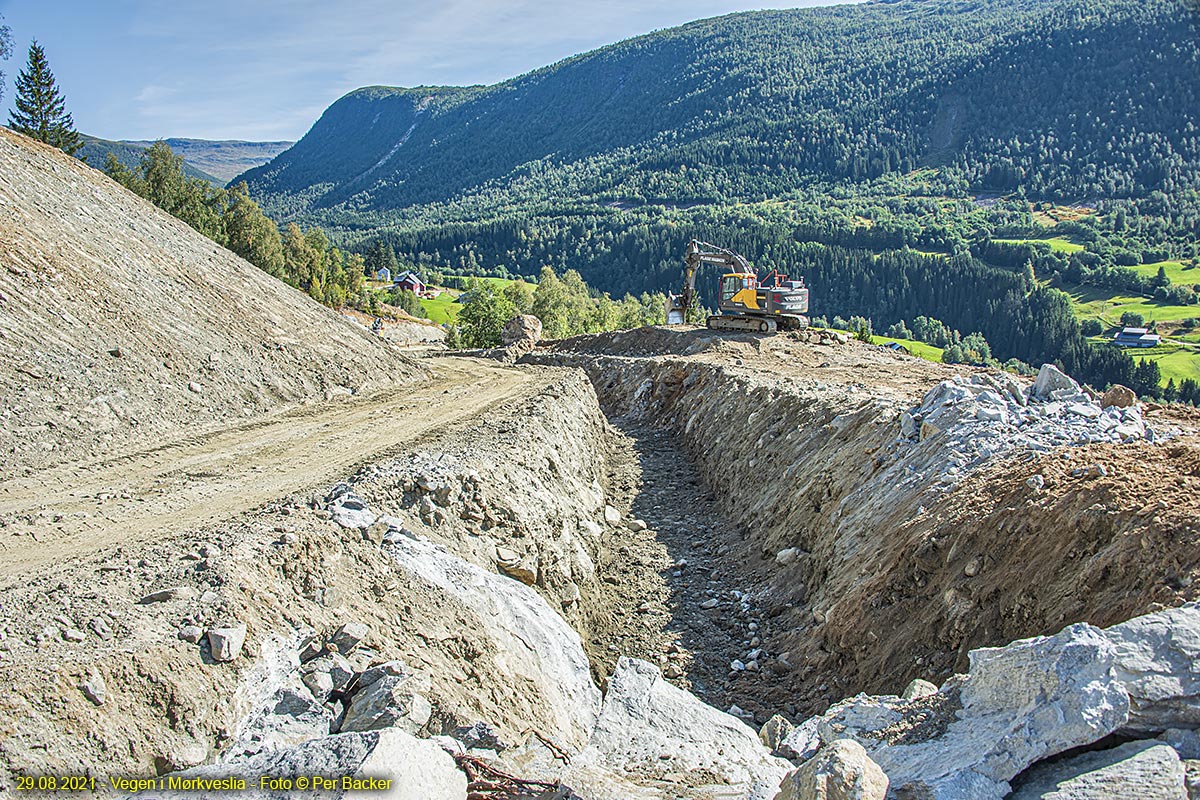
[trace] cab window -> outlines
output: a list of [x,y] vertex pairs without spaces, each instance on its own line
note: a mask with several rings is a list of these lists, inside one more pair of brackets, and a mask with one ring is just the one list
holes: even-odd
[[721,296],[724,301],[729,301],[742,287],[742,280],[739,275],[726,276],[722,279]]

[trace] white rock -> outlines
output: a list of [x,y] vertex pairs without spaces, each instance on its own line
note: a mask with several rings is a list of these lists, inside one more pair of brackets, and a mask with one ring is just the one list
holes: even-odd
[[427,688],[414,675],[383,677],[357,692],[352,696],[341,726],[343,732],[363,731],[397,727],[415,735],[432,717],[432,706],[420,691]]
[[[301,776],[339,776],[339,789],[326,797],[349,797],[361,800],[384,798],[391,800],[461,800],[468,794],[465,774],[457,768],[452,758],[436,742],[416,738],[400,729],[393,729],[343,734],[321,737],[289,748],[266,750],[249,757],[229,759],[218,764],[197,767],[175,774],[180,779],[220,778],[235,776],[244,778],[248,784],[246,791],[237,793],[236,797],[263,800],[279,797],[281,793],[258,789],[260,775]],[[359,779],[376,778],[391,781],[385,791],[368,790],[345,792],[340,789],[340,776],[353,776]],[[196,791],[166,792],[155,790],[154,796],[174,800],[195,800],[199,795]]]
[[775,557],[776,562],[781,565],[786,565],[794,563],[798,559],[800,550],[797,548],[787,548],[778,552]]
[[509,692],[515,683],[528,687],[530,702],[519,711],[521,730],[532,725],[561,747],[574,750],[585,745],[600,709],[601,694],[591,679],[590,665],[577,632],[535,591],[521,583],[471,564],[433,543],[404,538],[388,545],[385,549],[399,567],[458,605],[458,613],[468,619],[472,638],[491,651],[504,654],[505,675],[496,677],[497,684],[487,683],[488,676],[480,676],[485,683],[481,691]]
[[1080,392],[1080,386],[1075,381],[1051,364],[1043,364],[1035,381],[1032,394],[1039,397],[1048,397],[1052,392],[1062,390],[1069,390],[1075,393]]
[[1200,661],[1200,603],[1189,604],[1136,618],[1109,628],[1104,633],[1115,646],[1116,676],[1129,693],[1131,707],[1128,729],[1157,732],[1170,728],[1200,726],[1200,671],[1195,667]]
[[905,700],[910,700],[931,695],[937,694],[938,688],[934,683],[918,678],[910,682],[900,697]]
[[605,522],[611,525],[615,525],[619,523],[621,519],[621,514],[619,510],[610,505],[605,505],[603,511]]
[[1022,776],[1020,787],[1010,796],[1010,800],[1115,800],[1120,797],[1135,800],[1187,800],[1188,794],[1185,782],[1185,769],[1177,753],[1169,746],[1157,741],[1133,741],[1111,749],[1088,753],[1035,766]]
[[727,796],[745,797],[749,800],[772,800],[789,766],[786,761],[772,757],[753,731],[742,722],[707,705],[689,693],[666,682],[654,665],[622,656],[611,679],[602,710],[588,746],[574,759],[563,781],[570,786],[571,771],[580,768],[606,768],[617,764],[627,778],[659,779],[668,774],[707,774],[726,785]]
[[[804,722],[785,740],[785,746],[802,758],[810,757],[819,747],[843,737],[858,740],[891,780],[892,790],[900,795],[906,792],[931,800],[1001,800],[1009,790],[1008,781],[1032,764],[1054,754],[1095,741],[1120,728],[1128,718],[1129,698],[1124,686],[1113,678],[1117,649],[1101,630],[1079,623],[1054,636],[1017,641],[1005,647],[971,651],[969,675],[949,679],[935,695],[908,702],[895,697],[872,698],[863,695],[836,705],[822,716]],[[906,727],[906,714],[921,712],[926,720],[931,708],[943,724],[925,726],[926,734],[907,735],[902,743],[888,742],[888,730]]]
[[219,662],[227,662],[236,659],[240,654],[245,641],[247,629],[243,623],[227,627],[215,628],[208,630],[208,638],[213,659]]
[[95,667],[91,667],[86,677],[80,684],[80,688],[86,697],[97,706],[103,705],[106,702],[107,694],[106,684],[102,675]]
[[329,506],[329,511],[334,522],[344,528],[357,529],[367,529],[377,521],[378,515],[374,513],[363,499],[352,493],[347,493],[339,496],[334,503]]
[[860,744],[852,740],[836,740],[823,748],[811,759],[786,777],[775,800],[884,800],[889,786],[889,779]]

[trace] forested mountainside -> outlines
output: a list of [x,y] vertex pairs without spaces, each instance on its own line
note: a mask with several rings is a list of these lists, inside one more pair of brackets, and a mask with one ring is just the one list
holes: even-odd
[[[533,275],[541,265],[578,269],[591,284],[616,294],[661,289],[677,282],[683,242],[694,235],[739,248],[760,265],[809,274],[817,314],[867,314],[880,326],[943,306],[948,323],[984,331],[1001,357],[1070,359],[1083,348],[1068,302],[1042,292],[1065,275],[1081,280],[1135,260],[1194,257],[1200,202],[1200,141],[1196,129],[1200,74],[1196,11],[1183,0],[899,0],[828,8],[736,14],[661,31],[578,56],[491,87],[364,88],[336,101],[297,145],[245,176],[253,194],[276,219],[322,225],[340,244],[362,248],[383,237],[406,258],[468,272],[507,271]],[[1055,225],[1086,250],[1083,255],[991,242],[992,238],[1039,238]],[[882,276],[901,265],[897,284]]]
[[510,190],[518,200],[556,200],[569,188],[576,197],[681,203],[763,199],[788,193],[816,178],[858,181],[931,163],[945,164],[975,189],[1009,190],[1023,185],[1030,194],[1058,201],[1097,196],[1134,197],[1156,189],[1196,188],[1200,154],[1193,124],[1197,91],[1194,19],[1178,0],[911,0],[903,2],[731,15],[629,40],[490,87],[392,89],[378,86],[353,92],[332,105],[301,143],[269,164],[246,175],[254,191],[281,212],[337,208],[361,214],[453,199],[465,193],[486,199],[485,185]]

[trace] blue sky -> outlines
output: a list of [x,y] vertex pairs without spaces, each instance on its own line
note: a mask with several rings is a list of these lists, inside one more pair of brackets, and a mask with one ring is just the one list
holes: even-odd
[[581,0],[249,0],[58,0],[0,0],[0,14],[12,31],[16,53],[0,67],[6,74],[3,96],[3,122],[7,122],[15,78],[24,63],[30,39],[41,42],[79,130],[105,138],[138,139],[178,137],[263,140],[300,138],[329,104],[347,92],[364,85],[452,85],[492,83],[614,41],[699,18],[748,9],[827,5],[848,0]]

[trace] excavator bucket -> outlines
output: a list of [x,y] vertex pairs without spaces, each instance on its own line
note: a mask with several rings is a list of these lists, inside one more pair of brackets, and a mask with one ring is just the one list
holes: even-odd
[[678,296],[668,293],[666,303],[666,324],[671,325],[679,325],[685,322],[686,309],[680,305]]

